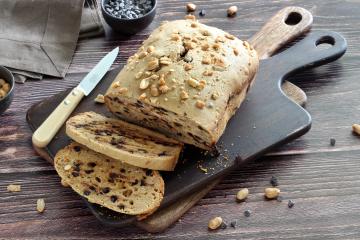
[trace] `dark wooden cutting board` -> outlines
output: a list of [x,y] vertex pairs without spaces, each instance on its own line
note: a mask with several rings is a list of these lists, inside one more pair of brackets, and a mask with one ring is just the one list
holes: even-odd
[[[209,155],[205,156],[200,154],[196,149],[187,148],[175,171],[170,173],[163,173],[166,189],[162,207],[166,207],[181,197],[195,191],[217,178],[226,174],[240,165],[261,155],[273,147],[295,138],[305,133],[310,127],[311,119],[308,113],[298,105],[285,97],[281,90],[280,85],[284,78],[290,74],[303,69],[327,63],[340,57],[346,51],[346,41],[336,33],[319,31],[311,33],[297,44],[277,55],[261,62],[260,69],[253,87],[250,91],[246,100],[229,123],[227,128],[218,145],[220,154],[215,161]],[[31,129],[36,129],[64,97],[69,91],[65,91],[32,107],[27,116]],[[104,79],[94,92],[80,103],[74,114],[86,111],[95,111],[106,115],[110,115],[104,106],[95,104],[92,100],[100,93],[104,93],[120,69],[115,69],[107,74]],[[103,222],[111,225],[120,226],[133,222],[134,218],[112,212],[93,204],[88,204],[95,215]],[[47,148],[49,155],[53,158],[57,151],[69,143],[63,128]],[[333,46],[325,50],[316,46],[321,43],[329,43]],[[199,169],[199,165],[209,170],[207,174]],[[227,148],[221,146],[229,146]]]

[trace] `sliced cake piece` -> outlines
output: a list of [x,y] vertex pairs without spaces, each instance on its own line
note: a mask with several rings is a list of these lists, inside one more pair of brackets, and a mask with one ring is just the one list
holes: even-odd
[[86,112],[77,115],[69,119],[66,124],[66,134],[75,141],[82,144],[95,151],[134,166],[156,170],[172,171],[174,169],[182,149],[182,143],[155,132],[117,119],[108,118],[93,112]]
[[84,146],[77,143],[72,143],[61,150],[56,154],[54,162],[55,168],[60,177],[76,192],[87,199],[90,202],[98,204],[117,212],[132,215],[139,215],[142,217],[154,212],[160,205],[163,198],[164,190],[164,183],[162,178],[158,171],[151,170],[134,167],[91,150]]

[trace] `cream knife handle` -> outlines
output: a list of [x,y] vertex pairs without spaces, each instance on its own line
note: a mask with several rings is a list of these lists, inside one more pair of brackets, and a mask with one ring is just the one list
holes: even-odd
[[65,122],[81,100],[84,96],[83,91],[75,87],[66,97],[56,108],[40,126],[34,133],[32,137],[32,141],[34,146],[41,148],[47,146]]

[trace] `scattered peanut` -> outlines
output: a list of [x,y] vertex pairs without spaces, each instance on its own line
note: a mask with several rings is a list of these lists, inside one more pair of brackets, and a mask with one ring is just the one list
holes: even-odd
[[147,52],[150,53],[154,52],[155,51],[155,47],[154,46],[150,46],[147,48]]
[[188,12],[192,12],[196,10],[196,5],[192,3],[188,3],[186,6],[186,8]]
[[235,16],[238,10],[237,6],[232,6],[228,8],[227,13],[228,16],[231,17]]
[[208,227],[209,229],[214,230],[220,227],[223,221],[221,217],[216,217],[212,219],[208,222]]
[[187,92],[183,91],[181,91],[180,96],[182,100],[185,100],[189,98],[189,96]]
[[94,100],[95,102],[100,103],[105,103],[104,95],[100,94],[98,94],[96,98]]
[[141,59],[147,56],[148,54],[149,53],[144,51],[140,53],[138,58]]
[[211,46],[207,43],[206,43],[202,45],[201,48],[203,51],[207,51],[209,48]]
[[246,188],[242,188],[244,189],[239,190],[236,196],[236,198],[238,201],[242,201],[246,199],[249,193],[249,190]]
[[353,124],[352,127],[353,132],[354,132],[359,135],[360,135],[360,125],[358,124]]
[[239,55],[239,51],[235,48],[233,50],[235,56],[238,56]]
[[197,100],[195,105],[196,105],[197,108],[202,109],[205,107],[205,102],[201,100]]
[[21,190],[21,185],[11,184],[7,186],[7,191],[12,192],[20,192]]
[[190,64],[188,63],[184,65],[185,72],[186,71],[188,71],[192,69],[194,67]]
[[202,63],[203,64],[210,64],[211,62],[211,58],[207,56],[205,56],[204,58],[203,56]]
[[145,100],[147,96],[147,94],[146,93],[143,93],[139,96],[139,100]]
[[218,93],[213,93],[211,96],[212,99],[214,100],[218,99],[219,95]]
[[156,97],[160,95],[159,91],[156,85],[153,84],[150,89],[150,94],[154,97]]
[[[198,26],[197,23],[193,22],[192,24],[191,22],[191,27],[194,28],[196,28]],[[195,40],[195,39],[194,38],[194,40]]]
[[198,87],[199,83],[196,79],[190,78],[187,80],[187,82],[191,87],[196,88]]
[[280,189],[276,188],[266,188],[265,190],[265,194],[266,198],[271,199],[273,199],[279,196],[280,192]]
[[171,40],[177,41],[181,39],[179,34],[172,34],[171,36]]
[[164,86],[160,86],[159,89],[161,93],[165,93],[169,91],[171,89],[166,85],[162,85]]
[[225,37],[231,40],[234,40],[235,38],[236,37],[228,33],[227,34],[226,32]]
[[215,50],[219,50],[220,48],[220,44],[216,43],[213,45],[213,49]]
[[153,70],[159,67],[159,59],[155,58],[153,58],[148,62],[147,69],[151,71],[152,70]]
[[213,75],[213,71],[209,70],[205,70],[203,73],[203,76],[212,76]]
[[141,80],[139,87],[140,89],[145,90],[147,87],[148,89],[148,87],[150,83],[150,76],[149,78],[145,78]]
[[44,212],[45,208],[45,203],[44,199],[38,199],[37,202],[37,206],[36,208],[39,213],[40,213]]

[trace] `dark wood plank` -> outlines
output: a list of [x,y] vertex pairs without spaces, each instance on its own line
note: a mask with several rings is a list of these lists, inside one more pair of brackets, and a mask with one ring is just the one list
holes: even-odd
[[[360,151],[359,138],[351,133],[351,124],[360,121],[359,107],[360,97],[360,88],[358,63],[360,59],[360,49],[358,45],[360,30],[360,21],[358,1],[323,0],[314,2],[302,0],[296,1],[219,1],[194,1],[199,7],[207,10],[207,14],[201,21],[224,29],[245,39],[257,31],[266,19],[284,6],[297,5],[309,9],[314,15],[314,29],[324,29],[340,32],[348,41],[348,52],[341,60],[323,67],[300,74],[291,79],[304,89],[308,96],[307,108],[313,118],[312,128],[307,135],[278,149],[260,161],[249,165],[241,172],[235,172],[228,177],[202,200],[177,223],[163,234],[149,235],[137,228],[115,229],[102,227],[89,212],[79,198],[68,189],[62,189],[50,164],[35,155],[30,143],[30,132],[25,121],[25,112],[32,104],[78,83],[80,74],[86,72],[111,49],[119,44],[123,53],[116,62],[124,62],[129,55],[133,53],[147,34],[158,25],[161,20],[182,18],[185,13],[184,8],[186,1],[162,0],[159,4],[159,11],[154,23],[143,32],[126,40],[114,35],[105,40],[99,39],[86,40],[79,43],[69,75],[64,79],[47,79],[41,82],[29,82],[24,85],[16,85],[15,98],[9,110],[0,116],[0,205],[0,237],[35,238],[57,237],[88,238],[157,238],[189,239],[193,236],[205,239],[301,239],[305,238],[312,239],[356,239],[360,235],[359,220],[360,204],[358,200],[360,187],[358,158]],[[256,193],[252,198],[259,200],[249,202],[253,214],[249,219],[241,220],[242,227],[209,233],[206,228],[209,218],[218,215],[231,219],[241,215],[246,206],[236,204],[233,200],[233,196],[240,187],[250,187],[250,191]],[[289,211],[284,205],[277,206],[275,202],[266,202],[262,200],[261,193],[269,178],[273,174],[279,177],[279,181],[285,185],[279,187],[297,202],[295,207]],[[38,215],[35,211],[35,201],[37,197],[45,197],[49,205],[44,215]],[[25,192],[14,194],[6,193],[5,188],[8,183],[24,183]],[[239,7],[238,17],[228,20],[225,15],[226,7],[235,4]],[[335,147],[329,146],[329,137],[335,137],[337,142]]]

